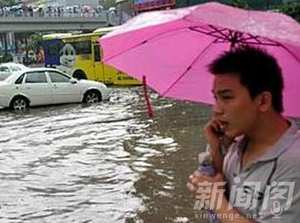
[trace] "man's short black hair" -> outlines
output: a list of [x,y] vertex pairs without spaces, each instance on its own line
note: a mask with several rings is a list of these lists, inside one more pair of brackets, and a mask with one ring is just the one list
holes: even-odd
[[259,48],[248,46],[240,46],[238,47],[226,52],[214,60],[209,66],[209,71],[215,75],[219,75],[231,73],[239,76],[241,84],[247,88],[252,99],[253,99],[262,92],[267,91],[271,93],[272,97],[272,104],[275,111],[279,113],[283,112],[282,92],[284,87],[281,69],[276,60],[276,59],[265,51]]

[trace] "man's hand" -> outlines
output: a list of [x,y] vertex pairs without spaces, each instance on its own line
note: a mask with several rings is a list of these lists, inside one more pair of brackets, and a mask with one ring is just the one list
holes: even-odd
[[216,149],[220,147],[221,142],[221,138],[224,133],[224,127],[221,122],[217,119],[216,118],[212,118],[205,126],[203,130],[204,135],[207,141],[207,142],[212,149]]
[[217,171],[222,173],[223,161],[223,153],[227,151],[225,150],[232,144],[233,140],[233,139],[226,136],[226,125],[216,118],[214,116],[206,125],[203,130],[203,133],[206,139],[210,149],[209,151],[212,157],[213,162],[215,167]]
[[[224,193],[225,189],[224,188],[225,184],[223,175],[219,173],[212,177],[201,174],[199,171],[195,171],[189,178],[187,185],[188,189],[190,190],[198,201],[194,208],[205,209],[209,209],[214,211],[222,217],[218,219],[223,223],[252,223],[255,222],[251,220],[242,215],[237,209],[233,208],[227,199]],[[203,189],[203,185],[208,185],[211,184],[210,190]],[[207,206],[205,201],[209,201]],[[232,218],[227,216],[234,216]]]
[[201,174],[201,172],[197,171],[195,171],[191,176],[190,174],[189,179],[187,185],[187,186],[190,192],[192,192],[196,199],[202,202],[207,202],[205,201],[214,202],[209,205],[214,208],[217,208],[218,202],[218,200],[222,201],[223,199],[224,193],[225,191],[224,186],[225,184],[223,175],[219,173],[214,176],[209,176]]

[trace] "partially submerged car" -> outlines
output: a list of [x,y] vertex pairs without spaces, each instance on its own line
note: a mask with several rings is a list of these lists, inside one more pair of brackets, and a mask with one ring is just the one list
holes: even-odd
[[8,107],[14,110],[25,110],[31,106],[47,105],[54,104],[72,103],[81,102],[89,104],[96,103],[109,98],[109,91],[104,83],[88,80],[77,80],[56,69],[50,68],[28,68],[28,69],[12,74],[0,82],[0,106],[4,107]]

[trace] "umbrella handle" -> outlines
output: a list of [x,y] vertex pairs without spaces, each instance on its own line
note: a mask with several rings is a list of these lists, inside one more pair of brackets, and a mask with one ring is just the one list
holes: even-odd
[[146,80],[146,76],[143,76],[143,87],[144,95],[146,103],[148,114],[150,118],[153,118],[154,115],[152,107],[150,101],[147,90]]

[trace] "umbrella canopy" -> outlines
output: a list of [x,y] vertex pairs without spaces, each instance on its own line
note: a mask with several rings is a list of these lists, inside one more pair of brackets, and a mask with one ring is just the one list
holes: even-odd
[[285,88],[284,93],[284,101],[285,115],[292,116],[300,116],[300,105],[298,101],[300,94],[298,90],[300,83],[300,25],[290,17],[279,13],[244,10],[216,3],[207,3],[200,5],[181,9],[144,13],[130,20],[118,29],[103,37],[99,40],[104,50],[104,61],[140,80],[146,75],[148,85],[164,96],[185,100],[208,103],[213,103],[214,101],[211,91],[213,76],[208,73],[207,65],[221,53],[240,44],[254,45],[263,48],[277,59],[283,71]]

